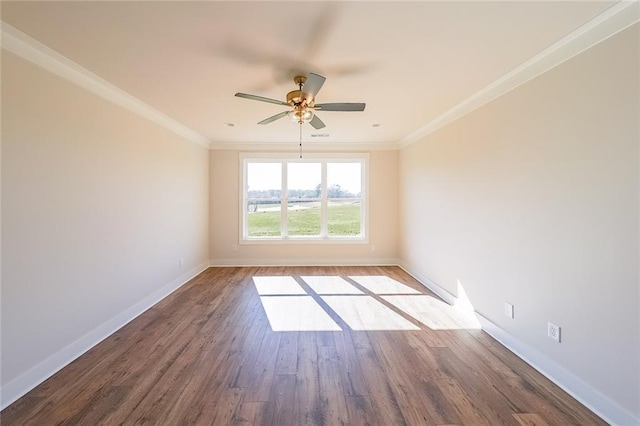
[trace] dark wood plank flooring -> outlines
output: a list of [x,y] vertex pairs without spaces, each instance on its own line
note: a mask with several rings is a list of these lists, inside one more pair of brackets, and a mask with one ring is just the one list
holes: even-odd
[[[604,422],[485,333],[474,329],[431,329],[346,277],[355,275],[388,276],[430,296],[434,295],[397,267],[258,267],[254,268],[210,268],[1,412],[1,425],[194,424],[234,425],[341,425],[600,425]],[[264,275],[293,276],[343,331],[273,331],[251,277]],[[308,275],[340,276],[419,328],[415,331],[354,331],[300,278]]]

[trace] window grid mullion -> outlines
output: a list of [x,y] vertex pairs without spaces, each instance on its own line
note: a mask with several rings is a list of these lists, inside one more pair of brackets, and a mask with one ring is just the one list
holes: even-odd
[[288,238],[288,178],[287,174],[288,164],[286,161],[282,161],[281,186],[281,223],[280,225],[282,238]]
[[243,187],[242,191],[243,191],[242,197],[243,195],[242,217],[243,223],[242,238],[247,239],[249,234],[248,229],[248,175],[248,162],[245,158],[243,161],[242,182]]
[[367,200],[366,193],[368,190],[365,180],[366,177],[365,172],[365,162],[360,160],[361,179],[361,183],[360,190],[361,188],[360,199],[360,235],[365,237],[365,220],[366,216],[367,208],[364,204],[366,198]]
[[328,212],[327,189],[327,161],[322,161],[321,164],[321,227],[320,238],[328,238]]

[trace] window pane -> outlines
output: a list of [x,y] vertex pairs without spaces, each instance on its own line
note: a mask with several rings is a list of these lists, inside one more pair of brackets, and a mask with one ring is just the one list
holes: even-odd
[[327,191],[328,198],[359,198],[361,195],[361,163],[327,163]]
[[281,214],[280,201],[282,182],[282,167],[281,163],[267,163],[258,162],[247,164],[247,235],[250,237],[272,237],[281,235],[280,228]]
[[281,214],[279,200],[257,199],[249,199],[247,202],[247,215],[248,237],[281,236],[280,228]]
[[282,167],[281,163],[247,163],[247,194],[248,198],[264,198],[279,199],[281,194],[282,180]]
[[307,236],[320,235],[321,229],[321,209],[319,200],[314,201],[294,202],[290,201],[288,207],[288,236]]
[[360,234],[361,226],[361,201],[340,201],[330,200],[328,203],[328,224],[328,232],[330,236],[355,236]]
[[321,192],[321,163],[289,163],[287,172],[288,198],[320,198]]
[[[318,199],[321,194],[321,163],[289,163],[287,166],[288,195],[289,199],[288,212],[288,235],[293,237],[298,236],[309,236],[320,235],[320,203]],[[308,201],[304,199],[312,199]]]

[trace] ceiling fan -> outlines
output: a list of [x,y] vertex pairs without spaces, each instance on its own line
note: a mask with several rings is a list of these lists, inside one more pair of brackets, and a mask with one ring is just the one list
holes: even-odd
[[365,107],[365,103],[326,103],[318,104],[314,102],[317,94],[325,82],[326,78],[317,74],[309,73],[306,77],[302,76],[296,76],[293,80],[299,88],[288,93],[286,97],[286,102],[270,98],[249,94],[239,93],[234,94],[237,97],[249,99],[290,107],[290,109],[267,118],[257,124],[265,125],[284,117],[289,116],[291,120],[301,125],[307,122],[316,129],[320,129],[326,127],[325,123],[315,114],[315,111],[364,111]]

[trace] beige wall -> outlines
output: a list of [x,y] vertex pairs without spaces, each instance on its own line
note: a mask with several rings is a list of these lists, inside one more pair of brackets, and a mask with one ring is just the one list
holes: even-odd
[[[210,252],[213,265],[324,264],[377,264],[397,263],[397,242],[398,206],[397,197],[398,171],[397,167],[398,155],[397,151],[371,151],[369,159],[369,222],[369,244],[239,244],[239,213],[240,163],[238,151],[210,151]],[[371,250],[371,245],[375,245],[376,251]],[[237,251],[232,250],[233,245],[237,247]]]
[[[537,350],[640,419],[640,296],[638,286],[638,153],[638,25],[603,43],[404,150],[370,152],[370,244],[318,244],[260,245],[238,244],[239,151],[207,151],[4,51],[2,57],[2,391],[43,379],[51,366],[62,365],[211,262],[215,264],[362,264],[395,263],[400,254],[403,266],[419,277],[428,278],[455,295],[461,282],[478,312],[526,344]],[[550,319],[563,327],[563,343],[557,344],[546,337],[546,324]],[[502,313],[505,300],[515,304],[516,318],[508,320]]]
[[[2,390],[16,392],[51,373],[50,369],[61,365],[118,327],[132,315],[208,265],[208,151],[3,50],[2,62]],[[4,393],[3,404],[13,396]]]
[[[543,354],[625,410],[640,418],[640,321],[638,261],[639,177],[639,33],[637,24],[400,152],[401,262],[412,272],[456,294],[459,280],[477,311],[519,340]],[[547,337],[547,320],[562,326],[561,345]],[[515,305],[515,319],[509,319],[503,313],[505,300]]]

